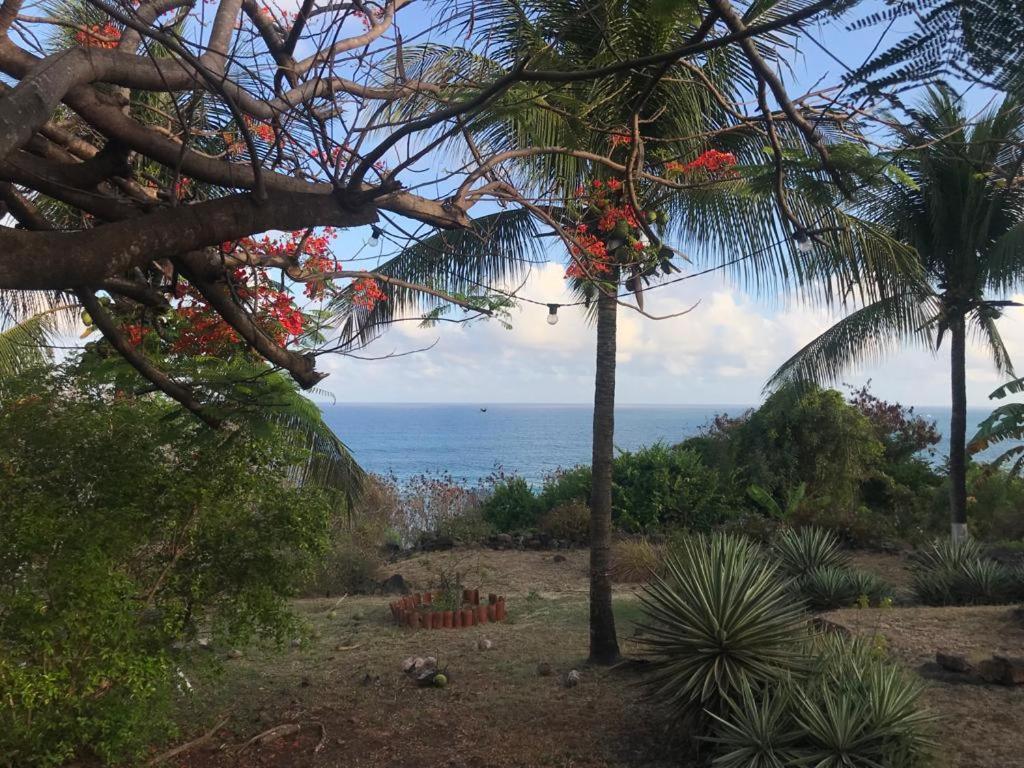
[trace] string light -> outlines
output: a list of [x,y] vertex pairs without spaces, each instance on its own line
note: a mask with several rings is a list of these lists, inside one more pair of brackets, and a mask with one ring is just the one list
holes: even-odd
[[560,305],[555,303],[550,303],[546,306],[548,306],[549,311],[546,319],[548,324],[553,326],[557,324],[559,319],[557,312]]
[[794,238],[797,250],[802,253],[808,253],[812,251],[813,247],[813,243],[806,231],[801,229],[795,233]]
[[376,247],[380,242],[383,232],[380,227],[375,224],[371,226],[371,235],[367,242],[370,247]]

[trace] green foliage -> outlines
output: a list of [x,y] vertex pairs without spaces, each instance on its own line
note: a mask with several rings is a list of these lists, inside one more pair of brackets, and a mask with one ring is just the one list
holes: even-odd
[[661,442],[632,452],[622,452],[615,460],[613,470],[613,517],[621,528],[631,531],[641,531],[660,526],[677,526],[705,532],[724,520],[731,510],[729,490],[714,470],[706,466],[697,452],[679,447],[669,447]]
[[652,671],[645,684],[651,698],[673,716],[684,715],[700,718],[704,711],[722,715],[730,699],[736,699],[746,686],[759,691],[764,686],[781,682],[798,663],[795,650],[800,633],[801,608],[794,603],[775,565],[765,559],[756,545],[744,538],[720,534],[689,537],[670,552],[663,566],[641,593],[645,616],[641,624],[641,640],[652,660]]
[[826,610],[853,606],[863,599],[868,604],[879,604],[883,599],[891,594],[891,590],[881,578],[870,572],[842,567],[828,566],[813,570],[795,581],[797,592],[810,608],[817,610]]
[[811,661],[809,672],[788,678],[781,685],[761,691],[746,685],[731,701],[725,716],[715,716],[715,728],[709,740],[714,744],[714,768],[787,768],[801,764],[834,768],[882,766],[889,768],[913,768],[927,764],[935,748],[929,736],[934,717],[921,705],[922,683],[879,655],[866,642],[832,635],[819,638],[806,650]]
[[538,496],[538,502],[541,509],[548,510],[574,502],[589,504],[591,485],[591,470],[589,465],[581,465],[568,469],[561,469],[554,472],[545,478]]
[[585,543],[589,541],[590,522],[591,512],[588,506],[580,501],[569,501],[553,508],[543,514],[540,519],[538,525],[539,530],[557,539],[562,539],[577,543]]
[[482,518],[499,531],[516,531],[535,527],[540,512],[536,497],[526,480],[521,477],[513,476],[496,482],[490,493],[482,502],[480,506]]
[[772,554],[779,564],[780,570],[784,575],[793,578],[801,578],[815,571],[823,569],[846,567],[846,559],[840,549],[836,535],[825,529],[809,527],[783,531],[774,543]]
[[919,601],[928,605],[998,604],[1015,600],[1018,591],[1014,572],[998,562],[983,557],[979,545],[971,539],[956,540],[945,539],[934,542],[929,548],[914,553],[912,560],[913,589]]
[[90,755],[111,763],[129,759],[169,726],[164,714],[175,692],[174,642],[193,636],[201,624],[219,641],[239,643],[258,637],[282,640],[295,630],[284,600],[309,576],[313,562],[325,549],[329,519],[335,506],[327,492],[292,482],[292,468],[303,459],[279,427],[259,435],[244,424],[217,433],[186,417],[158,396],[134,397],[105,385],[72,378],[67,368],[6,382],[0,401],[0,595],[0,752],[22,767],[53,766]]

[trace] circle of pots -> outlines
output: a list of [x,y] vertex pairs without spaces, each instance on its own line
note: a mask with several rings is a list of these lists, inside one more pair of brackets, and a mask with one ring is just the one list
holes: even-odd
[[432,604],[432,592],[415,593],[391,602],[390,607],[394,621],[400,626],[404,626],[414,629],[420,628],[433,629],[460,629],[486,623],[504,621],[507,616],[505,597],[490,593],[487,597],[487,603],[481,603],[479,590],[464,589],[462,596],[462,602],[460,608],[441,610],[435,609]]

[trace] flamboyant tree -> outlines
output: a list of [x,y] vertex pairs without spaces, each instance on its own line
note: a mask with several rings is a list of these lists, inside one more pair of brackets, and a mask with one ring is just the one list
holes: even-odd
[[[0,70],[9,84],[0,89],[0,198],[8,215],[0,232],[0,310],[7,321],[19,319],[43,294],[51,304],[84,307],[94,328],[149,382],[213,425],[230,399],[184,363],[236,342],[250,355],[287,372],[305,389],[320,381],[315,355],[338,349],[326,330],[333,318],[315,311],[329,280],[357,280],[354,306],[365,309],[394,291],[488,315],[507,300],[474,285],[471,266],[444,291],[435,278],[407,282],[346,260],[357,252],[349,235],[325,246],[325,229],[371,231],[408,245],[441,228],[469,239],[492,239],[496,250],[509,254],[522,240],[500,228],[482,232],[467,215],[472,207],[493,199],[528,206],[546,203],[546,192],[501,176],[501,148],[481,145],[466,125],[489,110],[492,114],[528,102],[543,106],[564,92],[575,99],[588,83],[608,83],[626,74],[669,82],[719,51],[726,62],[750,53],[755,41],[828,13],[833,1],[790,3],[743,18],[729,6],[682,3],[690,34],[669,36],[652,48],[549,66],[565,31],[544,29],[545,45],[495,44],[494,28],[532,12],[510,0],[445,5],[442,21],[407,17],[410,0],[330,4],[306,0],[292,10],[249,0],[124,0],[60,0],[33,14],[18,0],[0,3]],[[793,104],[773,75],[764,79],[781,107],[773,114],[803,132],[825,161],[827,153],[806,117],[806,107]],[[569,156],[566,146],[534,147],[536,156]],[[441,150],[458,159],[438,171]],[[294,281],[311,286],[297,303]],[[460,46],[419,44],[430,39]]]

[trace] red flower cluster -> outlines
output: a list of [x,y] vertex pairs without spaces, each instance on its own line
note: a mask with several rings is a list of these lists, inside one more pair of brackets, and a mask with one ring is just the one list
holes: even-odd
[[127,338],[128,342],[133,346],[137,346],[141,344],[147,335],[153,331],[150,327],[139,324],[127,324],[122,326],[121,330]]
[[352,300],[355,305],[368,311],[373,309],[379,301],[385,301],[387,297],[385,293],[380,287],[376,280],[369,278],[365,278],[354,281],[353,285],[354,295]]
[[120,40],[121,30],[111,22],[107,22],[102,26],[95,24],[76,32],[75,39],[79,44],[87,46],[108,49],[116,48]]
[[690,173],[700,170],[710,173],[717,173],[731,168],[736,165],[737,159],[733,153],[723,152],[716,150],[707,150],[692,161],[684,164],[677,161],[671,161],[665,164],[666,171]]
[[258,122],[248,117],[245,117],[245,123],[247,127],[255,137],[267,143],[272,144],[276,142],[276,135],[274,129],[270,124],[262,122]]
[[[322,252],[311,256],[304,264],[304,268],[307,272],[318,273],[329,273],[339,271],[342,267],[339,261],[329,257]],[[332,281],[328,279],[316,279],[305,282],[304,291],[307,298],[315,300],[321,299],[325,294],[328,286]]]
[[614,149],[620,146],[628,146],[632,144],[633,140],[633,136],[627,133],[618,132],[611,135],[610,140],[611,147]]

